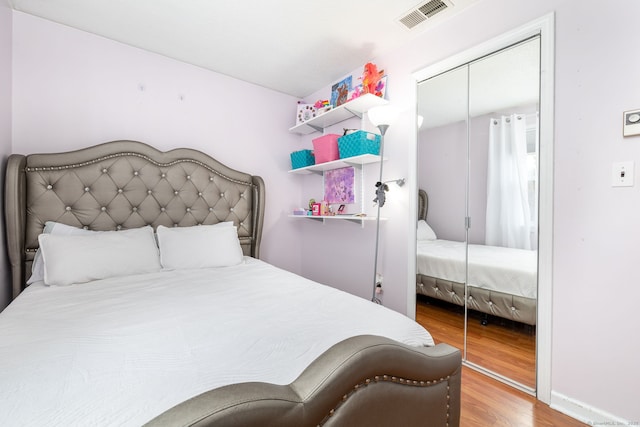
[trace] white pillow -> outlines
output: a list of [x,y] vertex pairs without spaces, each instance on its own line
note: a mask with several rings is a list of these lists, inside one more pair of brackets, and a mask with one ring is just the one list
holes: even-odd
[[38,238],[44,262],[44,281],[46,285],[67,285],[114,277],[159,271],[161,267],[157,248],[152,227],[147,226],[130,230],[96,232],[83,235],[71,235],[41,234]]
[[[87,230],[51,221],[46,221],[43,233],[47,234],[68,235],[86,235],[94,233],[96,231]],[[44,262],[42,258],[42,250],[38,249],[34,257],[32,264],[32,273],[27,283],[29,285],[36,282],[44,280]]]
[[157,234],[160,251],[160,259],[163,269],[178,269],[222,267],[240,264],[243,260],[243,254],[237,233],[237,228],[231,224],[225,223],[211,225],[204,225],[189,227],[176,227],[170,228],[162,226],[157,226]]
[[417,227],[417,240],[436,240],[437,238],[435,233],[425,220],[419,220]]

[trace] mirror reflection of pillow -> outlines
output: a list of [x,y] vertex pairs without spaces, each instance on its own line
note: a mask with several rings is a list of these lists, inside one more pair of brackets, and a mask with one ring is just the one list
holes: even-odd
[[419,220],[417,228],[417,240],[436,240],[437,238],[435,233],[425,220]]

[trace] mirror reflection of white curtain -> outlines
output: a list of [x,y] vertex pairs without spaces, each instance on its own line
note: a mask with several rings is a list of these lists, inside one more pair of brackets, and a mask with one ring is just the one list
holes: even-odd
[[527,155],[526,126],[524,116],[518,115],[512,115],[499,118],[492,118],[490,122],[487,181],[486,241],[487,245],[524,249],[531,249],[530,227],[531,223],[528,195]]

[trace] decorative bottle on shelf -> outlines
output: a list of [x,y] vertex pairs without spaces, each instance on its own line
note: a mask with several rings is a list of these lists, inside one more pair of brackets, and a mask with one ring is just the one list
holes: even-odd
[[329,213],[329,205],[327,201],[322,199],[320,212],[321,216],[327,216]]

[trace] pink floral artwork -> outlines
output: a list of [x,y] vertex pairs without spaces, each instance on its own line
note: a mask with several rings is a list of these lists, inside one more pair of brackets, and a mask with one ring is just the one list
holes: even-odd
[[326,171],[324,174],[324,186],[325,188],[324,197],[327,202],[331,204],[340,204],[355,203],[354,185],[355,179],[355,170],[352,166],[351,167],[343,168]]

